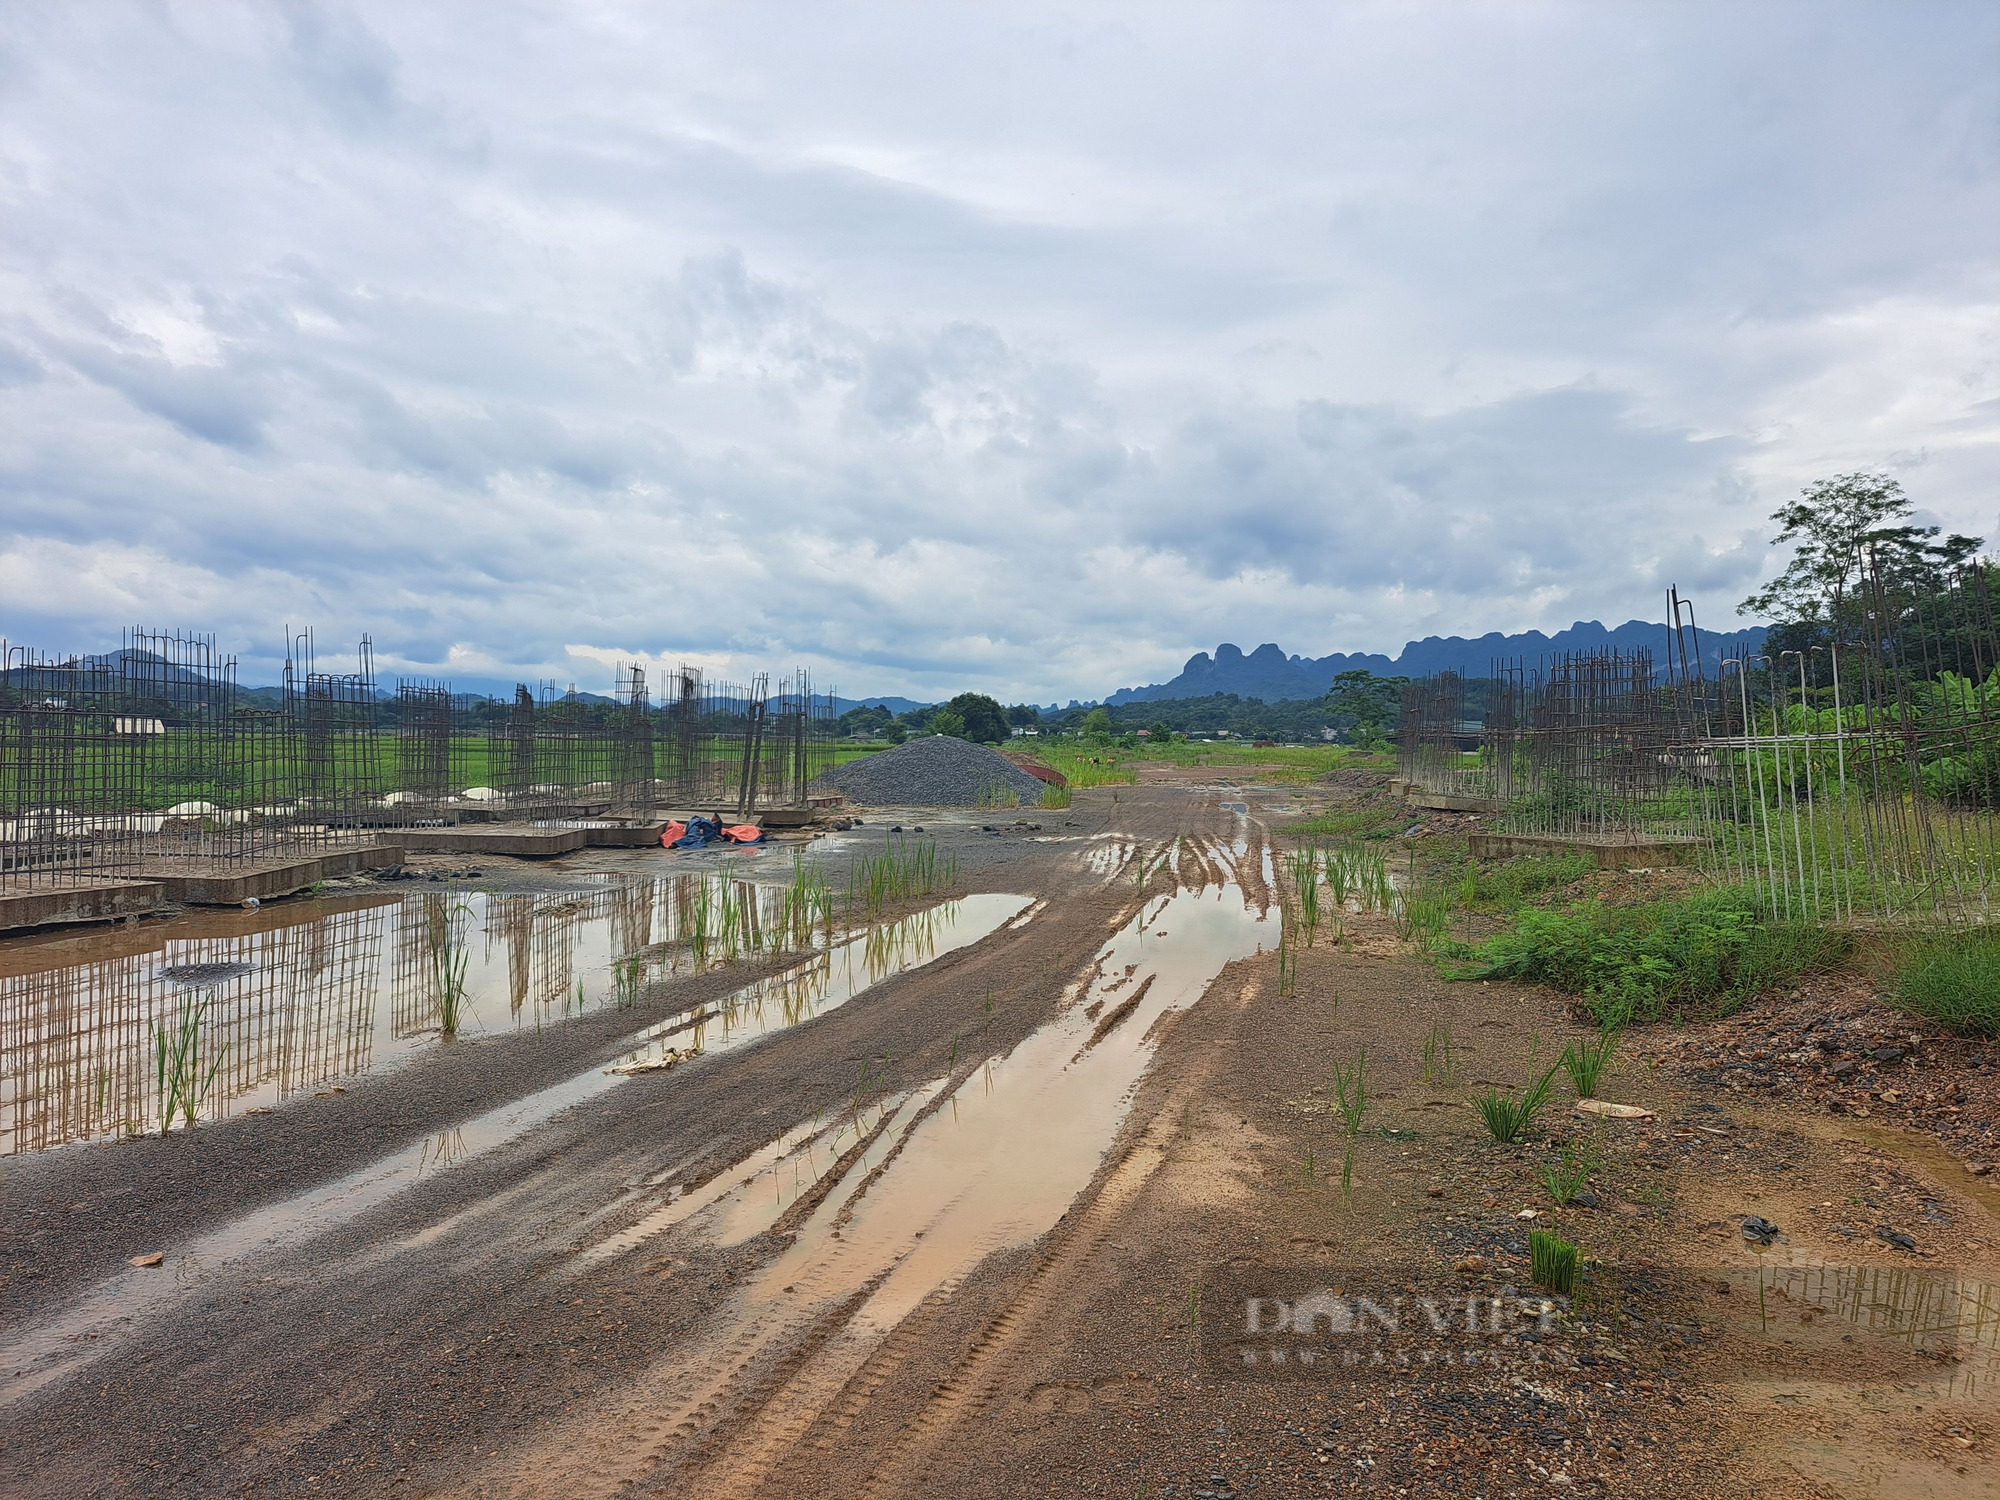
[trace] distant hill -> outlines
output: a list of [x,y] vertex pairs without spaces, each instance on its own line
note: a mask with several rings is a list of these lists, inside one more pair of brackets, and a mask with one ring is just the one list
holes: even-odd
[[[1222,692],[1269,702],[1323,696],[1339,671],[1366,670],[1384,676],[1421,676],[1448,671],[1479,677],[1489,676],[1496,660],[1536,666],[1565,651],[1648,648],[1663,669],[1666,661],[1667,626],[1634,620],[1610,630],[1596,621],[1580,622],[1552,635],[1531,631],[1516,635],[1493,633],[1477,638],[1434,636],[1408,643],[1396,657],[1366,653],[1337,653],[1317,659],[1286,655],[1278,645],[1267,643],[1246,655],[1238,646],[1224,642],[1212,655],[1203,651],[1190,658],[1179,675],[1169,682],[1119,690],[1104,700],[1107,705],[1162,699],[1198,698]],[[1713,676],[1722,657],[1734,654],[1741,644],[1761,645],[1766,630],[1761,625],[1727,637],[1703,632],[1699,641],[1706,670]]]

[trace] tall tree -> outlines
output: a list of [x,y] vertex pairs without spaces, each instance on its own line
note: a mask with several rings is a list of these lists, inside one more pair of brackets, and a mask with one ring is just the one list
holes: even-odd
[[1976,555],[1981,540],[1956,534],[1937,542],[1941,527],[1910,524],[1913,506],[1897,481],[1886,475],[1855,472],[1806,486],[1800,499],[1779,508],[1771,517],[1781,528],[1772,545],[1794,544],[1794,553],[1784,572],[1738,605],[1738,614],[1758,614],[1784,623],[1811,624],[1836,620],[1869,566],[1899,588],[1936,588],[1949,570]]

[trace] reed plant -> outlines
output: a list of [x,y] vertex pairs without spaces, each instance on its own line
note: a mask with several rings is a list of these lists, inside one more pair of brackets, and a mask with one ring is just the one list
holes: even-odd
[[444,893],[424,898],[423,935],[441,1036],[454,1039],[472,1012],[468,980],[469,954],[465,925],[473,910],[448,884]]

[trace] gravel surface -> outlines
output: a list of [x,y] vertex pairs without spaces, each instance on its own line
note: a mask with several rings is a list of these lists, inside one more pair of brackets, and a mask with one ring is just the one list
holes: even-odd
[[844,793],[851,801],[866,806],[946,807],[1006,804],[1008,794],[1018,797],[1021,806],[1038,806],[1044,784],[990,747],[939,734],[917,739],[826,772],[815,780],[814,786]]

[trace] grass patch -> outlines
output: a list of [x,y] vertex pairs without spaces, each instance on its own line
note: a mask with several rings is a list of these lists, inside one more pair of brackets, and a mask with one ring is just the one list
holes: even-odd
[[1476,903],[1511,910],[1519,907],[1532,897],[1569,884],[1596,872],[1595,862],[1587,855],[1523,856],[1470,873],[1468,905]]
[[1531,1278],[1535,1283],[1556,1294],[1573,1297],[1577,1290],[1581,1269],[1580,1248],[1552,1231],[1532,1230],[1529,1235]]
[[1540,1173],[1543,1184],[1559,1207],[1567,1205],[1586,1187],[1588,1178],[1598,1165],[1595,1154],[1588,1147],[1579,1152],[1573,1143],[1564,1142],[1560,1159],[1544,1162]]
[[1981,929],[1936,932],[1912,940],[1899,955],[1887,995],[1900,1009],[1963,1032],[2000,1037],[2000,931]]
[[1548,1104],[1553,1092],[1553,1077],[1556,1070],[1552,1067],[1517,1097],[1491,1086],[1475,1099],[1475,1104],[1493,1139],[1500,1144],[1513,1144]]
[[1727,888],[1621,908],[1592,900],[1557,912],[1522,908],[1511,931],[1496,936],[1477,950],[1478,965],[1458,978],[1514,978],[1545,984],[1578,996],[1601,1024],[1618,1017],[1655,1020],[1671,1008],[1692,1006],[1725,1016],[1764,989],[1804,974],[1832,967],[1845,957],[1851,944],[1846,936],[1808,923],[1770,918],[1745,891]]
[[1596,1098],[1598,1085],[1616,1050],[1626,1019],[1624,1012],[1617,1012],[1602,1020],[1598,1039],[1578,1041],[1566,1047],[1560,1059],[1560,1065],[1568,1075],[1579,1099]]

